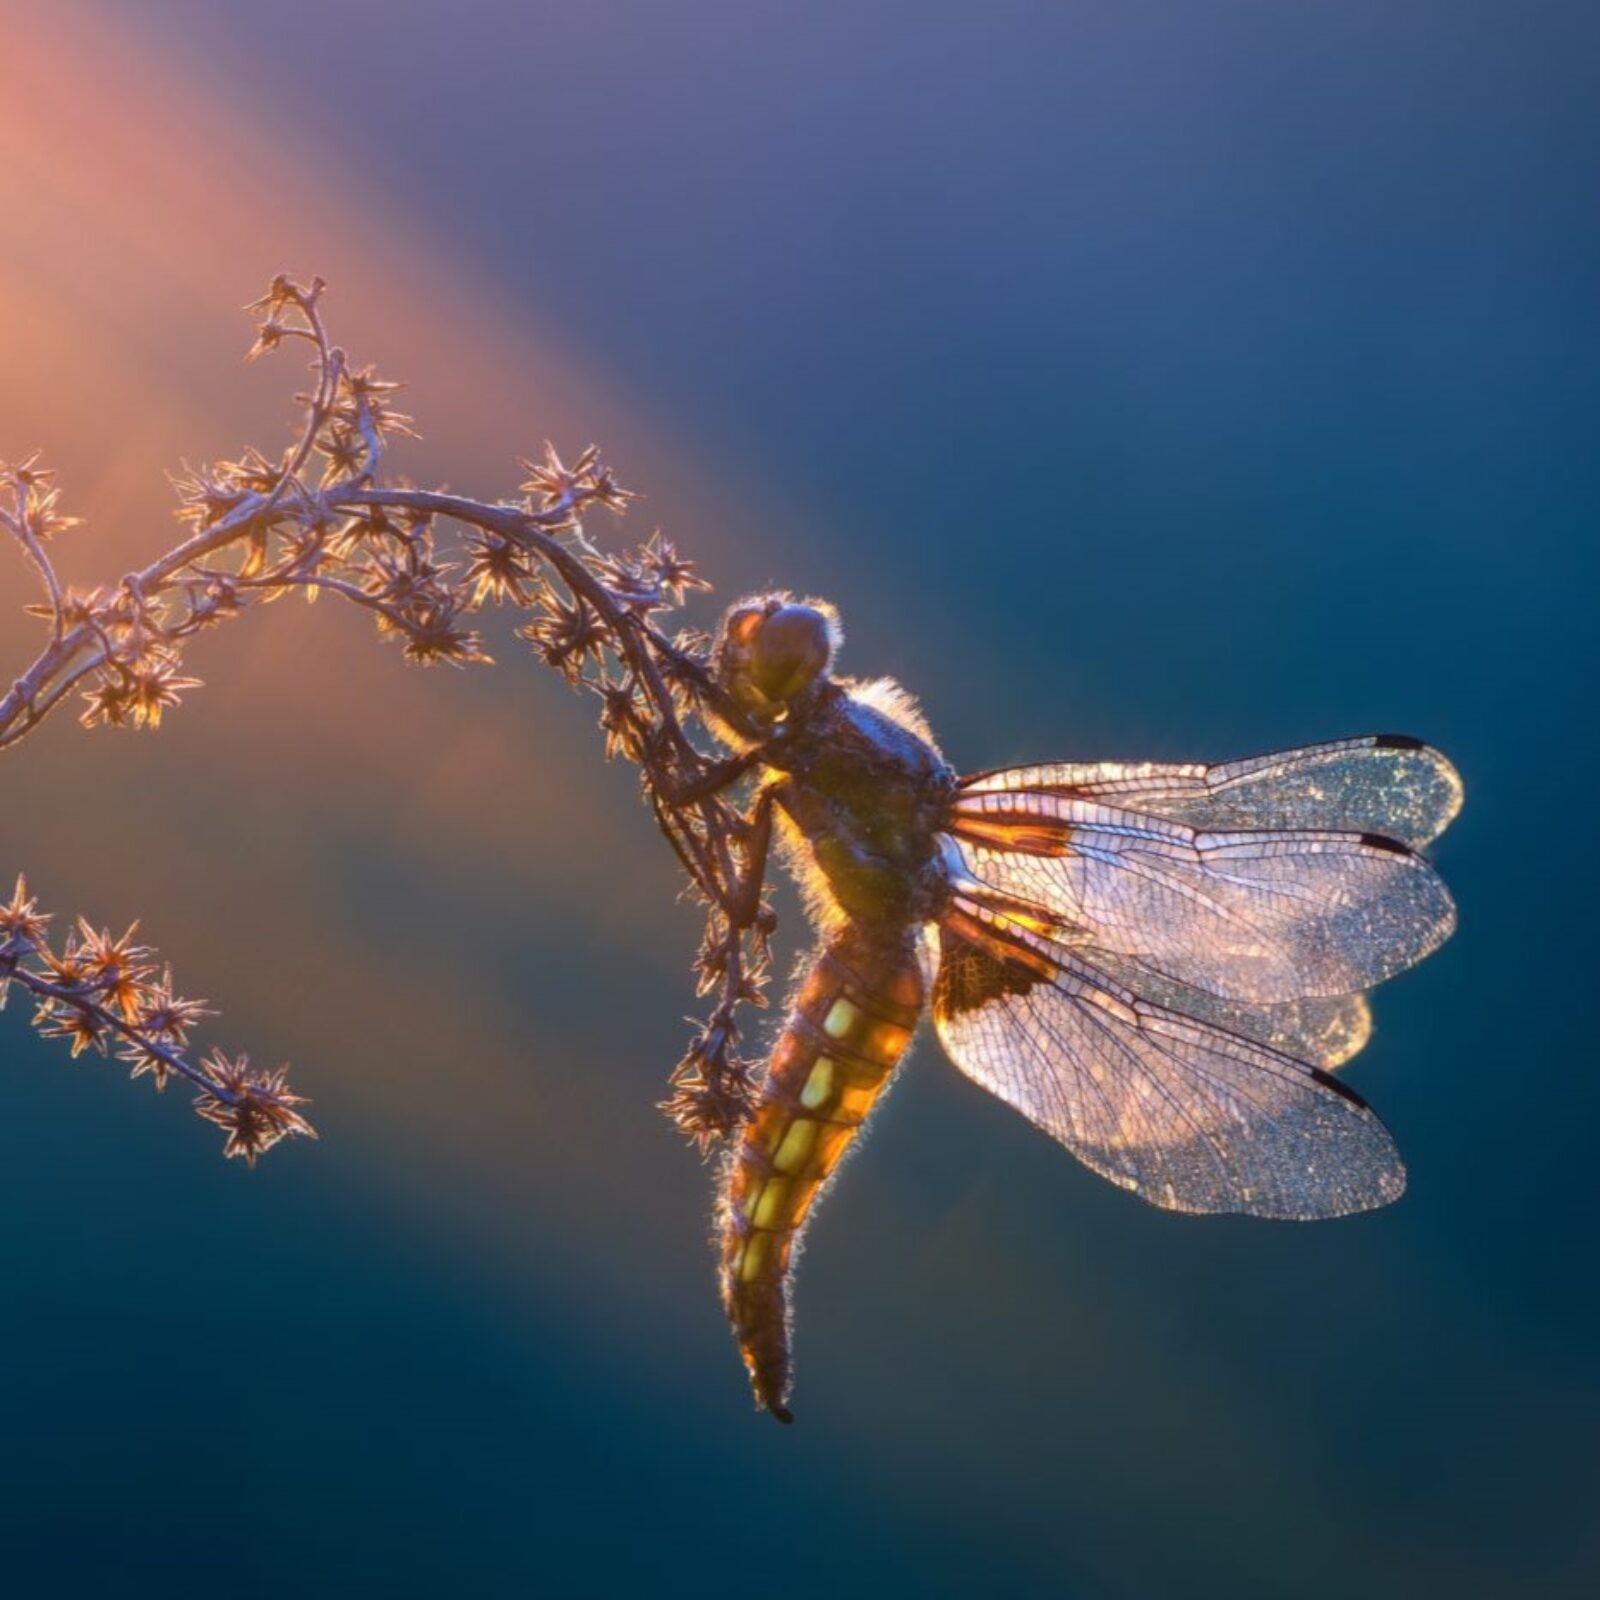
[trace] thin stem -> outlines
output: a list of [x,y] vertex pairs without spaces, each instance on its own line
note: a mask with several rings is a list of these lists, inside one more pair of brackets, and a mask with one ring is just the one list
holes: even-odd
[[0,963],[0,979],[14,981],[37,998],[63,1004],[87,1016],[102,1027],[115,1033],[200,1089],[229,1105],[238,1105],[241,1096],[202,1068],[191,1063],[178,1051],[155,1039],[77,988],[54,983],[19,963],[8,967]]
[[[465,621],[490,598],[546,607],[547,617],[523,630],[551,666],[600,695],[608,751],[636,762],[651,811],[708,913],[707,933],[698,962],[703,988],[718,990],[717,1002],[673,1080],[679,1089],[670,1109],[701,1142],[736,1125],[746,1091],[746,1068],[735,1055],[738,1006],[760,998],[772,915],[762,902],[762,870],[731,795],[750,762],[713,762],[690,731],[730,712],[707,661],[664,634],[654,618],[701,584],[671,546],[655,537],[634,553],[608,557],[592,543],[578,518],[593,508],[619,510],[628,498],[590,448],[568,469],[549,447],[525,488],[544,502],[495,503],[379,482],[388,431],[409,431],[388,403],[395,386],[352,367],[323,324],[320,279],[305,287],[279,278],[255,309],[264,312],[254,355],[289,340],[312,345],[316,377],[296,435],[278,465],[255,452],[188,477],[179,487],[193,531],[107,592],[64,594],[29,516],[49,517],[55,491],[36,498],[31,462],[10,476],[17,510],[0,514],[40,574],[51,601],[51,638],[0,699],[0,751],[19,743],[75,690],[87,685],[85,722],[154,723],[195,681],[178,676],[180,651],[206,626],[289,589],[324,590],[376,616],[384,633],[398,635],[412,660],[464,663],[486,659]],[[83,989],[18,967],[0,967],[55,1010],[76,1007],[94,1043],[108,1027],[239,1113],[229,1152],[251,1154],[272,1142],[243,1113],[277,1106],[276,1132],[306,1132],[279,1077],[250,1075],[241,1056],[236,1089],[130,1026]],[[464,529],[457,552],[438,548],[435,522]],[[452,578],[462,553],[472,559],[466,578]],[[20,898],[0,916],[23,917]],[[323,482],[310,482],[320,452]]]

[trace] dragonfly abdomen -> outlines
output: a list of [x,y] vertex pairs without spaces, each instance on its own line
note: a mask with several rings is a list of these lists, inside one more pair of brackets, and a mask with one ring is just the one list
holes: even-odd
[[758,1402],[784,1421],[792,1420],[785,1404],[790,1384],[789,1291],[792,1252],[812,1206],[883,1091],[910,1042],[922,1004],[922,983],[911,937],[871,938],[849,927],[833,937],[805,976],[771,1058],[760,1103],[728,1162],[723,1185],[721,1274],[724,1304],[739,1342]]

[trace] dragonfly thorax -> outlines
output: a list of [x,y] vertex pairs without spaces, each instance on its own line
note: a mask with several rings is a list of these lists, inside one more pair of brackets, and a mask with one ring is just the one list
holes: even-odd
[[720,733],[758,756],[767,775],[763,786],[786,826],[790,860],[820,922],[899,931],[933,915],[939,895],[938,835],[955,783],[911,697],[887,680],[865,685],[834,678],[830,671],[840,635],[837,615],[827,603],[774,594],[742,600],[730,608],[719,631],[715,652],[717,678],[724,695]]
[[830,923],[839,918],[861,927],[898,930],[933,917],[941,896],[942,874],[938,846],[955,780],[921,725],[909,697],[885,680],[874,684],[828,683],[804,706],[791,731],[766,749],[774,798],[793,831],[796,861],[813,891],[813,905]]

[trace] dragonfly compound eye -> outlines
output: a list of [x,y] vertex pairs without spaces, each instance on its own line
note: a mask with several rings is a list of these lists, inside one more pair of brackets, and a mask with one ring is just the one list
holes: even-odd
[[752,683],[769,701],[788,703],[804,692],[828,668],[835,647],[833,618],[814,606],[787,602],[765,616],[749,641],[748,674]]
[[761,729],[769,729],[785,718],[792,704],[826,672],[839,642],[838,620],[826,603],[801,603],[782,593],[751,597],[732,606],[724,617],[717,646],[717,672],[721,684],[748,720]]

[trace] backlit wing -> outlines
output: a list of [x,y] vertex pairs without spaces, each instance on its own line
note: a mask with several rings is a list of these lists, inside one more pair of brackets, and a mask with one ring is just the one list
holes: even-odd
[[1259,1006],[1231,1000],[1162,977],[1135,962],[1122,960],[1103,950],[1095,950],[1092,960],[1098,972],[1144,999],[1169,1010],[1190,1017],[1324,1069],[1338,1069],[1366,1047],[1372,1032],[1372,1011],[1366,995],[1319,997]]
[[1441,753],[1406,735],[1379,735],[1333,742],[1216,765],[1156,763],[1061,764],[1015,768],[975,775],[962,784],[963,793],[1057,792],[1187,824],[1198,831],[1277,829],[1376,833],[1417,848],[1437,837],[1461,809],[1463,786],[1453,766]]
[[1318,830],[1201,831],[1186,823],[1115,807],[1068,791],[1043,790],[961,793],[948,823],[962,861],[949,865],[952,880],[1032,905],[1056,934],[1089,952],[1099,950],[1163,979],[1251,1005],[1356,994],[1402,971],[1435,950],[1454,928],[1454,906],[1432,866],[1408,847],[1378,835]]
[[934,1017],[942,1044],[960,1069],[1060,1141],[1090,1168],[1160,1208],[1192,1212],[1235,1212],[1275,1218],[1314,1219],[1373,1209],[1397,1198],[1406,1185],[1403,1165],[1387,1131],[1359,1097],[1323,1070],[1195,1016],[1185,1017],[1120,985],[1073,951],[991,909],[956,897],[942,923],[926,930]]

